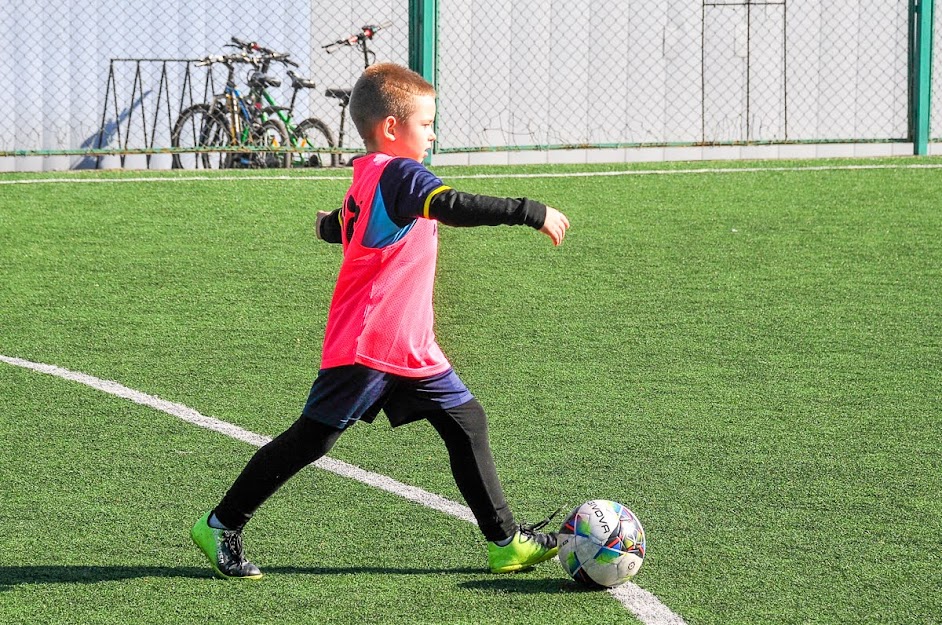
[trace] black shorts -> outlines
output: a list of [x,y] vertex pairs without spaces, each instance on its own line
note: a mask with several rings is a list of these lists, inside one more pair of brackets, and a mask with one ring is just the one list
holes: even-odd
[[312,386],[302,415],[337,429],[344,429],[357,421],[372,422],[381,409],[385,412],[392,426],[396,427],[423,418],[427,413],[459,406],[471,400],[473,396],[453,370],[426,378],[408,378],[380,371],[358,364],[321,369]]

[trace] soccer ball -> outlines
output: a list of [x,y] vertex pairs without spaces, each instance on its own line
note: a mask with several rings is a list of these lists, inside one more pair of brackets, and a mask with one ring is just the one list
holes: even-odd
[[559,534],[559,561],[563,569],[576,581],[591,587],[614,587],[624,583],[639,571],[645,556],[645,535],[641,524],[636,516],[626,507],[616,502],[605,500],[591,500],[575,508],[564,522]]

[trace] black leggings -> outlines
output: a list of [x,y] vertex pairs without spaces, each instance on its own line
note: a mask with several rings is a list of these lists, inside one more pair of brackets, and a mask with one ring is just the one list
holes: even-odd
[[[451,469],[458,488],[472,511],[485,538],[494,541],[509,537],[515,530],[514,518],[506,502],[490,450],[486,414],[476,398],[460,406],[423,415],[443,439],[449,454]],[[343,431],[302,416],[287,430],[256,452],[214,511],[220,522],[231,529],[242,529],[259,507],[289,479],[303,468],[327,454]]]

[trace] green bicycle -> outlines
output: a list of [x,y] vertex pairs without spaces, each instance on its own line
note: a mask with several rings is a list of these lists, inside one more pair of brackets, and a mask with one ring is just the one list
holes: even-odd
[[278,118],[287,129],[289,145],[299,151],[290,153],[289,165],[295,167],[318,167],[328,165],[336,165],[337,155],[332,152],[336,145],[329,127],[320,119],[311,117],[296,123],[293,116],[299,92],[317,87],[313,80],[301,77],[292,69],[287,69],[287,74],[291,81],[292,95],[289,107],[279,106],[269,92],[267,87],[277,87],[281,85],[281,81],[268,75],[271,63],[278,62],[287,67],[297,68],[298,64],[290,59],[290,53],[276,51],[258,44],[232,37],[232,47],[237,47],[245,54],[254,56],[259,61],[259,70],[250,76],[249,83],[251,90],[246,100],[265,116]]
[[[205,66],[220,63],[228,68],[225,90],[208,103],[195,104],[181,112],[171,133],[171,145],[175,148],[189,148],[188,152],[174,152],[173,168],[203,168],[207,169],[285,167],[290,166],[290,154],[282,149],[289,143],[288,132],[280,118],[256,113],[255,108],[239,91],[235,82],[235,67],[240,64],[258,65],[258,59],[241,53],[236,55],[211,56],[199,61],[196,65]],[[255,71],[250,78],[249,85],[252,90],[264,89],[276,80]]]

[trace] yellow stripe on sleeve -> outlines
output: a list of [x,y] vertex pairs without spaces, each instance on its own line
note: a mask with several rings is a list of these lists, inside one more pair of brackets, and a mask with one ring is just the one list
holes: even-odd
[[423,214],[424,218],[429,219],[430,217],[430,203],[433,197],[442,192],[447,191],[453,188],[444,185],[432,191],[426,198],[424,205]]

